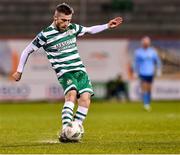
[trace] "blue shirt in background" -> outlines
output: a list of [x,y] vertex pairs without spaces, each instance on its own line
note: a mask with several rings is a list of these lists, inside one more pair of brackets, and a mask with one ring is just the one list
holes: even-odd
[[156,73],[155,72],[157,66],[157,69],[161,69],[161,62],[157,53],[155,49],[151,47],[147,47],[149,48],[144,49],[146,48],[140,48],[135,51],[134,66],[134,68],[135,72],[139,75],[146,76],[152,76]]

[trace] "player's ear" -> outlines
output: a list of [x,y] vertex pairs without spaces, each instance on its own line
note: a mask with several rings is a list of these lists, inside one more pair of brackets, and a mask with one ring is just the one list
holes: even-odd
[[54,15],[53,17],[56,22],[57,20],[57,16]]

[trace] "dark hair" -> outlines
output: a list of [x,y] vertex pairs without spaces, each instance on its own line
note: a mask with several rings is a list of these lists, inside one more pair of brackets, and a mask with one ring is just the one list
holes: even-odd
[[60,13],[64,13],[65,15],[69,15],[74,13],[74,12],[73,8],[68,5],[69,4],[63,3],[58,5],[57,4],[56,11],[58,11]]

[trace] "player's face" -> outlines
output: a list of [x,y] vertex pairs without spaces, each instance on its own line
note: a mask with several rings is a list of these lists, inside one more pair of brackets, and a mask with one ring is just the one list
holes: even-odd
[[150,38],[146,37],[142,39],[141,43],[144,48],[146,48],[150,46],[151,44],[151,42]]
[[70,23],[72,18],[72,14],[68,15],[66,15],[63,13],[57,13],[59,14],[55,14],[54,19],[54,20],[56,27],[60,29],[61,30],[66,30],[69,25],[69,23]]

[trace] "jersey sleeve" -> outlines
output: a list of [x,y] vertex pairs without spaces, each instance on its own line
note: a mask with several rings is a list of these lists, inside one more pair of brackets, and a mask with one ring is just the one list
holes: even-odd
[[32,42],[32,45],[34,46],[32,46],[35,51],[41,47],[46,44],[46,39],[44,35],[43,36],[43,32],[40,32],[35,38]]
[[98,25],[89,27],[85,27],[80,25],[75,24],[76,28],[76,34],[77,36],[81,36],[85,34],[86,33],[95,34],[103,31],[107,29],[108,29],[108,24]]
[[161,69],[162,66],[160,58],[156,50],[154,48],[154,57],[155,63],[158,69]]
[[134,72],[138,74],[139,72],[139,60],[140,62],[138,54],[138,50],[137,49],[134,53],[134,57],[133,68]]
[[41,47],[46,44],[46,40],[41,31],[35,38],[23,51],[20,58],[19,64],[17,70],[17,71],[22,73],[25,65],[30,54],[36,51]]
[[84,31],[85,27],[84,26],[76,24],[73,24],[75,30],[76,36],[81,36],[85,34],[83,33],[85,30]]
[[34,44],[33,46],[32,41],[23,51],[21,55],[17,69],[17,73],[18,72],[22,73],[27,60],[29,56],[32,52],[37,51],[35,50],[34,49]]

